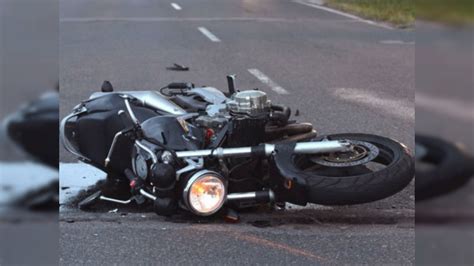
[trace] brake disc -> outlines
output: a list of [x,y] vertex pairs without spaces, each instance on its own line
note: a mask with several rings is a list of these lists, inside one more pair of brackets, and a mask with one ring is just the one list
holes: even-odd
[[332,167],[348,167],[360,165],[365,164],[371,161],[377,157],[379,153],[379,148],[372,144],[367,142],[354,140],[348,140],[346,141],[352,144],[352,150],[348,152],[335,152],[327,154],[321,155],[312,156],[310,159],[312,162],[320,165]]

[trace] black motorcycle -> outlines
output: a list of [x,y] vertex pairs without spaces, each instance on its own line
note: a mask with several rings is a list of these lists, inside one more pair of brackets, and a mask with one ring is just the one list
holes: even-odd
[[[39,163],[55,169],[59,169],[59,134],[58,130],[59,126],[59,92],[47,92],[40,97],[26,104],[10,115],[3,121],[3,125],[8,137],[31,158]],[[18,207],[25,207],[32,210],[38,210],[57,211],[59,204],[59,181],[57,178],[46,185],[39,186],[19,198],[14,200],[14,205]]]
[[189,83],[173,83],[157,91],[114,91],[110,82],[104,82],[101,92],[93,93],[89,98],[78,105],[61,121],[60,134],[64,147],[84,162],[100,169],[112,177],[128,184],[131,198],[122,199],[111,197],[99,191],[81,202],[80,207],[85,208],[100,200],[126,204],[133,202],[140,204],[152,201],[156,213],[160,215],[172,215],[182,208],[200,216],[208,216],[229,208],[240,208],[262,204],[287,202],[299,205],[310,203],[329,205],[359,204],[379,200],[395,194],[408,185],[414,176],[414,160],[406,146],[394,140],[376,135],[352,133],[318,136],[311,124],[297,122],[290,119],[291,113],[289,107],[273,104],[264,92],[257,90],[235,91],[234,76],[228,76],[229,91],[225,93],[211,87],[197,87]]

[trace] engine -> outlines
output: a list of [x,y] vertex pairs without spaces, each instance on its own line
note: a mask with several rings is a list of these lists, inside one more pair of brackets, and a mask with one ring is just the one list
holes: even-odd
[[271,104],[264,92],[255,90],[248,91],[244,91],[236,93],[231,101],[227,105],[232,119],[229,127],[227,143],[229,147],[243,146],[253,146],[263,142],[265,138],[265,126],[269,118]]
[[205,115],[200,116],[195,120],[197,125],[212,131],[209,135],[212,135],[210,140],[211,146],[217,145],[219,143],[212,143],[215,141],[220,143],[223,139],[219,138],[219,133],[226,134],[226,143],[228,147],[249,146],[253,146],[263,142],[265,138],[265,126],[270,121],[271,103],[267,98],[266,93],[258,90],[249,90],[247,91],[237,92],[222,104],[212,104],[207,106]]

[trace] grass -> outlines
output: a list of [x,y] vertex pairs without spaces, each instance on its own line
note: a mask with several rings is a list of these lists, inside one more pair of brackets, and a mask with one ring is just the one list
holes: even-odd
[[440,22],[446,24],[459,25],[474,24],[474,0],[326,0],[326,5],[346,12],[352,13],[365,18],[380,21],[387,22],[399,27],[409,27],[414,25],[415,17],[418,19]]
[[399,27],[408,27],[413,26],[415,18],[415,0],[326,0],[326,5],[346,12],[352,13],[365,18],[380,21],[387,22]]
[[470,0],[416,0],[416,15],[418,19],[421,19],[446,23],[448,24],[459,25],[474,24],[474,1]]

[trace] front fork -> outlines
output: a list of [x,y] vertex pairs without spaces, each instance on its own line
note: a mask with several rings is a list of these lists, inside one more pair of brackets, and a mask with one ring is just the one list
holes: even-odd
[[[225,148],[221,148],[190,151],[183,151],[175,152],[178,158],[207,157],[211,156],[219,158],[236,157],[256,156],[259,157],[267,157],[277,152],[276,145],[272,144],[260,144],[262,145],[251,147]],[[326,140],[321,141],[311,142],[300,142],[296,144],[293,150],[293,154],[317,154],[333,152],[347,152],[351,150],[352,146],[350,142],[343,140],[336,140],[332,141]]]

